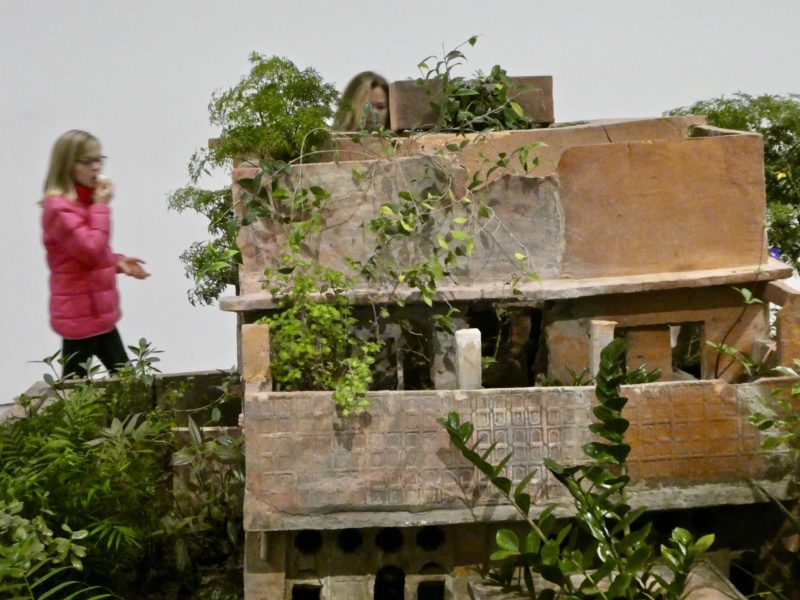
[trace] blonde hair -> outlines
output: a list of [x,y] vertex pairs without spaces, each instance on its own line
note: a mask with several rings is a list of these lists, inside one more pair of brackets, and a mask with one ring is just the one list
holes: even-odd
[[44,186],[44,197],[57,196],[74,197],[74,190],[73,169],[79,158],[90,151],[92,144],[99,145],[99,140],[94,136],[84,131],[78,130],[70,130],[59,137],[53,147],[49,167]]
[[[364,107],[369,101],[370,92],[375,88],[381,88],[385,92],[388,102],[389,92],[389,86],[387,80],[381,76],[371,71],[364,71],[353,78],[346,87],[338,107],[334,123],[334,129],[341,131],[356,131],[364,127],[366,117]],[[380,124],[385,126],[389,123],[388,105],[385,123]]]

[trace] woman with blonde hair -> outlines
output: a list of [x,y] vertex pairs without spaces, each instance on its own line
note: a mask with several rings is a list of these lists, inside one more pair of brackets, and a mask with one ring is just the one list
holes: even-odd
[[334,128],[339,131],[356,131],[364,129],[375,129],[389,126],[389,111],[388,98],[389,88],[387,80],[381,76],[371,71],[365,71],[355,76],[346,86],[335,117]]
[[49,271],[50,300],[49,305],[51,327],[63,338],[64,377],[72,376],[85,377],[88,373],[83,365],[91,356],[97,356],[110,373],[116,372],[120,364],[128,363],[128,357],[116,326],[121,315],[116,280],[118,271],[140,280],[148,277],[141,259],[113,253],[110,247],[111,219],[110,202],[113,196],[113,184],[101,175],[105,159],[98,139],[85,131],[71,130],[59,137],[54,146],[45,183],[42,215],[43,237]]

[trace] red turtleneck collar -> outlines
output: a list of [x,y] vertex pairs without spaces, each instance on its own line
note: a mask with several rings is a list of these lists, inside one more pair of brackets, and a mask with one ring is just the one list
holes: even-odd
[[86,206],[92,205],[93,201],[93,196],[96,189],[76,183],[74,185],[77,197],[78,202]]

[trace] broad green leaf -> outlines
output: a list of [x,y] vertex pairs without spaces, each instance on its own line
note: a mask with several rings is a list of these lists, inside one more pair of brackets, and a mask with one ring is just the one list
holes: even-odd
[[613,581],[606,594],[608,598],[615,598],[623,595],[624,592],[629,589],[632,579],[632,575],[629,573],[620,573]]
[[201,446],[203,443],[203,436],[201,431],[191,416],[190,414],[188,417],[188,428],[192,441],[195,446]]
[[538,553],[541,544],[541,540],[535,531],[531,531],[525,536],[523,551],[526,553],[534,554]]
[[506,529],[500,529],[496,534],[496,538],[495,540],[498,547],[508,551],[519,552],[519,541],[516,535],[513,531]]
[[693,544],[691,549],[693,554],[696,556],[705,552],[712,546],[715,540],[715,534],[709,534],[702,537],[696,542]]
[[692,536],[690,532],[683,528],[677,527],[673,529],[671,535],[671,539],[683,545],[689,544],[692,540]]
[[492,561],[502,561],[514,556],[516,556],[520,553],[514,551],[508,550],[497,550],[492,553],[489,558]]

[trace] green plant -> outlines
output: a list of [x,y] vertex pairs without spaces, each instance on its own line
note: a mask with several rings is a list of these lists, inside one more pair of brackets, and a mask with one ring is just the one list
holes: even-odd
[[[346,416],[355,408],[365,408],[364,395],[372,379],[369,368],[382,345],[377,340],[381,320],[389,316],[389,308],[373,306],[372,334],[356,334],[348,295],[353,291],[352,275],[359,275],[364,283],[386,294],[385,304],[403,306],[410,288],[421,302],[432,308],[441,279],[454,277],[470,260],[478,234],[488,237],[491,231],[501,230],[514,239],[484,198],[479,187],[494,169],[507,168],[513,158],[527,171],[536,160],[531,154],[534,146],[524,146],[510,155],[503,154],[483,172],[475,173],[468,184],[458,183],[436,156],[423,158],[422,183],[397,169],[398,181],[409,186],[398,191],[396,197],[382,200],[373,217],[365,219],[361,226],[374,242],[374,252],[365,258],[344,257],[346,272],[317,267],[307,255],[325,224],[323,217],[329,206],[343,200],[327,190],[306,180],[302,168],[275,161],[262,161],[254,177],[240,179],[242,224],[264,219],[281,242],[282,261],[279,267],[265,270],[264,285],[279,302],[278,312],[270,317],[273,379],[284,390],[334,389],[334,398]],[[364,170],[352,169],[351,176],[358,190],[374,194],[374,170],[381,166],[376,160]],[[530,272],[527,249],[521,243],[513,259],[519,271],[509,282],[514,292],[524,277],[535,278]],[[452,306],[431,316],[433,327],[448,330],[454,310]]]
[[244,466],[243,438],[224,435],[212,437],[206,436],[190,415],[188,421],[188,443],[174,454],[172,463],[178,470],[179,477],[173,485],[174,506],[170,513],[161,519],[161,533],[169,539],[173,539],[175,565],[179,571],[186,572],[199,562],[210,563],[231,556],[241,563],[243,546],[242,531],[242,513],[245,481]]
[[[182,456],[200,473],[215,473],[203,479],[202,489],[173,488],[170,460],[175,447],[173,401],[182,388],[161,392],[162,403],[154,406],[153,391],[157,349],[144,339],[130,348],[135,359],[112,380],[90,379],[78,386],[47,374],[49,385],[44,401],[23,396],[18,401],[26,410],[24,418],[10,418],[0,424],[0,528],[7,522],[13,539],[3,538],[1,557],[29,560],[25,565],[14,567],[17,575],[36,585],[30,598],[59,597],[89,598],[81,590],[94,590],[98,584],[125,598],[134,589],[137,598],[149,598],[148,586],[163,587],[164,558],[178,555],[179,546],[205,550],[202,559],[193,562],[194,570],[180,583],[189,589],[199,586],[197,573],[241,554],[242,542],[229,542],[240,530],[243,484],[236,488],[233,464],[243,464],[242,443],[221,438],[194,443]],[[72,538],[53,538],[52,545],[43,535],[62,526]],[[165,532],[164,524],[172,517],[174,522],[187,518],[189,525]],[[74,584],[70,563],[85,567]],[[45,596],[46,588],[64,584],[57,595]],[[43,361],[55,370],[59,358],[55,354]],[[45,551],[51,559],[33,553]],[[80,547],[69,541],[80,539]],[[197,442],[195,430],[190,442]],[[0,586],[7,582],[0,575]]]
[[524,89],[516,88],[504,69],[498,65],[493,66],[488,74],[478,71],[470,81],[452,73],[466,59],[461,50],[465,45],[474,46],[478,36],[472,36],[465,42],[439,57],[430,55],[417,65],[422,77],[417,79],[417,84],[424,87],[432,107],[438,117],[437,130],[454,130],[462,133],[467,131],[528,129],[536,125],[514,98]]
[[174,191],[168,199],[169,208],[179,213],[189,210],[197,212],[208,220],[208,240],[195,242],[181,254],[180,259],[184,266],[186,275],[194,281],[194,287],[188,293],[189,300],[192,305],[210,305],[223,293],[227,286],[237,286],[240,255],[236,241],[237,227],[232,210],[232,197],[230,187],[219,190],[206,190],[192,184]]
[[324,82],[314,69],[299,70],[289,59],[274,56],[268,58],[254,52],[249,57],[252,69],[233,88],[213,93],[208,107],[211,124],[221,128],[220,137],[209,147],[195,152],[189,163],[190,184],[173,192],[168,199],[168,207],[179,212],[194,210],[208,219],[209,240],[195,243],[180,256],[186,272],[195,282],[195,287],[188,293],[191,304],[209,304],[214,302],[228,285],[236,285],[240,255],[236,242],[237,224],[233,213],[230,189],[206,190],[197,186],[202,176],[220,167],[228,171],[235,161],[257,161],[261,159],[284,161],[304,156],[306,161],[326,144],[331,134],[326,123],[332,116],[338,94],[333,86]]
[[[574,505],[576,530],[571,522],[559,523],[554,516],[554,506],[546,507],[537,518],[531,513],[532,499],[526,489],[537,472],[531,472],[516,485],[503,474],[513,454],[508,455],[495,466],[486,460],[496,445],[479,452],[481,441],[471,442],[474,426],[453,413],[440,420],[455,447],[477,468],[519,513],[531,531],[521,541],[511,529],[501,529],[496,535],[497,549],[489,558],[501,567],[493,575],[494,580],[510,589],[515,574],[523,580],[514,587],[526,589],[531,598],[555,598],[557,593],[552,589],[537,589],[534,573],[553,584],[563,598],[637,599],[642,598],[676,600],[681,597],[689,572],[699,556],[713,544],[714,535],[706,535],[696,541],[687,530],[676,528],[667,542],[660,546],[660,556],[673,575],[669,581],[654,570],[656,550],[651,539],[651,524],[637,525],[646,507],[632,508],[625,500],[625,489],[629,482],[624,467],[630,448],[623,437],[630,423],[621,415],[627,399],[619,395],[621,385],[627,377],[624,340],[618,337],[602,350],[595,392],[599,404],[592,409],[596,422],[589,427],[602,441],[593,441],[583,445],[583,451],[592,462],[584,465],[564,466],[550,459],[545,460],[546,469],[568,490]],[[591,541],[585,543],[578,530]]]
[[[794,383],[788,386],[780,386],[771,391],[768,397],[761,399],[762,409],[750,415],[749,422],[755,426],[761,431],[768,432],[762,443],[762,449],[769,450],[782,447],[789,451],[791,462],[795,469],[795,479],[800,480],[800,413],[796,406],[800,397],[800,383]],[[776,368],[775,372],[789,377],[800,378],[800,359],[794,359],[795,368],[781,366]]]
[[[375,251],[365,260],[350,260],[350,264],[369,282],[396,290],[401,286],[414,288],[425,305],[432,306],[438,283],[447,278],[454,279],[467,265],[473,253],[478,235],[490,236],[489,231],[498,230],[512,238],[519,246],[513,257],[518,271],[509,282],[513,293],[524,279],[537,279],[532,271],[527,247],[514,237],[489,204],[481,188],[491,173],[500,168],[507,169],[515,157],[526,171],[538,160],[529,154],[538,145],[526,145],[515,150],[511,156],[502,153],[495,163],[473,173],[466,185],[458,182],[438,157],[424,157],[423,180],[431,183],[420,189],[400,189],[395,197],[381,203],[376,215],[363,226],[375,236]],[[371,185],[370,174],[354,170],[353,179],[365,188]],[[447,145],[446,151],[462,151],[471,141],[465,140],[460,143]]]
[[797,266],[800,259],[800,229],[797,224],[800,213],[800,94],[754,96],[742,93],[736,93],[729,97],[724,96],[697,102],[689,106],[673,109],[668,115],[697,114],[707,115],[710,125],[732,129],[754,131],[762,135],[764,143],[764,161],[768,206],[769,228],[769,244],[778,251],[781,257]]
[[[766,360],[756,360],[749,354],[733,346],[726,343],[726,341],[747,312],[750,306],[765,305],[762,300],[753,295],[752,291],[746,288],[731,287],[742,296],[743,306],[741,311],[725,333],[720,342],[716,342],[712,340],[706,340],[706,344],[718,351],[714,369],[715,377],[719,377],[723,374],[733,365],[737,365],[742,369],[743,379],[752,380],[770,374],[774,369],[768,365]],[[730,359],[727,366],[721,369],[721,360],[724,355]]]
[[224,166],[233,158],[244,160],[267,158],[287,161],[321,148],[329,139],[328,119],[332,117],[338,94],[334,86],[323,82],[321,76],[312,68],[300,70],[288,59],[275,56],[265,57],[254,52],[248,57],[252,66],[249,74],[241,79],[237,85],[223,92],[215,92],[209,104],[209,116],[211,124],[222,128],[221,134],[213,147],[199,152],[193,159],[190,170],[194,176],[208,165]]
[[[152,394],[141,395],[143,388],[135,379],[135,366],[120,373],[120,383],[104,387],[90,380],[69,392],[68,397],[58,398],[37,408],[23,398],[22,403],[32,409],[26,418],[5,423],[0,430],[0,462],[5,466],[0,475],[1,496],[11,500],[24,498],[27,515],[52,515],[45,520],[54,523],[67,523],[72,529],[89,531],[85,542],[89,549],[102,548],[106,556],[91,552],[85,559],[87,570],[101,580],[110,579],[143,560],[146,542],[157,521],[153,513],[166,506],[166,469],[170,449],[171,421],[152,407]],[[149,413],[127,412],[132,406],[148,405]],[[149,506],[151,511],[142,512],[141,506]]]
[[368,405],[365,395],[372,381],[370,368],[382,346],[380,341],[363,340],[355,334],[357,323],[346,294],[351,284],[341,273],[306,263],[296,263],[286,272],[279,274],[279,281],[284,287],[274,287],[271,291],[278,301],[278,312],[264,319],[269,324],[272,361],[272,377],[282,390],[333,390],[333,398],[345,418]]
[[[539,144],[527,144],[510,153],[500,152],[495,160],[483,156],[483,165],[464,182],[453,174],[443,154],[461,151],[476,140],[457,140],[433,156],[420,156],[413,166],[423,172],[405,172],[404,163],[396,159],[397,140],[384,142],[388,132],[378,133],[384,153],[375,160],[351,169],[351,178],[358,192],[377,197],[375,213],[361,223],[370,253],[344,257],[339,271],[311,266],[316,260],[313,250],[326,223],[326,216],[337,202],[353,202],[310,181],[303,166],[306,154],[289,161],[261,159],[253,176],[237,179],[240,226],[263,220],[281,254],[278,266],[265,270],[264,285],[278,302],[277,310],[270,317],[273,381],[283,390],[332,390],[344,416],[367,405],[364,396],[372,380],[370,366],[383,345],[377,340],[382,321],[390,316],[392,306],[403,307],[408,299],[420,301],[430,307],[443,300],[438,290],[443,279],[457,280],[472,257],[478,235],[484,244],[497,232],[519,244],[512,258],[518,271],[508,281],[513,293],[526,278],[534,278],[527,250],[496,215],[483,189],[488,178],[498,169],[507,170],[515,159],[526,173],[539,162],[534,153]],[[371,332],[357,330],[348,295],[354,293],[354,276],[360,277],[359,286],[381,294],[380,305],[373,304]],[[455,309],[445,301],[446,310],[433,310],[431,328],[450,330]],[[389,168],[398,188],[394,196],[377,195],[376,173],[385,175]],[[473,104],[474,116],[498,117],[487,113],[496,109]],[[417,334],[406,327],[402,343]],[[413,355],[418,349],[405,345],[401,350]],[[365,132],[355,140],[375,140]],[[492,83],[496,91],[504,88],[501,82]],[[504,98],[505,107],[512,106],[512,98]]]
[[72,531],[66,523],[62,527],[69,537],[55,537],[41,514],[29,519],[23,516],[23,503],[15,500],[10,502],[0,500],[0,569],[0,592],[3,598],[18,600],[33,600],[54,597],[78,600],[92,600],[110,597],[109,593],[101,592],[98,586],[87,586],[78,581],[67,579],[70,573],[83,570],[81,558],[86,556],[86,548],[77,543],[87,537],[88,532],[84,530]]
[[728,356],[731,360],[731,364],[737,364],[742,368],[744,380],[750,381],[769,374],[774,370],[763,361],[756,360],[750,355],[733,346],[723,343],[717,343],[707,339],[706,344],[718,352],[720,356]]
[[[800,375],[800,360],[794,359],[795,368],[779,366],[775,371],[796,380],[790,384],[777,386],[767,397],[760,398],[761,409],[750,414],[749,422],[763,433],[762,446],[764,450],[784,449],[787,453],[786,465],[789,476],[788,495],[795,497],[800,486],[800,413],[798,400],[800,396],[800,384],[796,383]],[[800,554],[794,544],[784,544],[784,538],[791,539],[800,536],[800,506],[795,502],[783,502],[759,484],[752,484],[779,509],[784,517],[783,526],[761,551],[756,574],[750,573],[756,584],[756,592],[769,593],[780,600],[788,600],[797,598],[796,575],[800,568]]]

